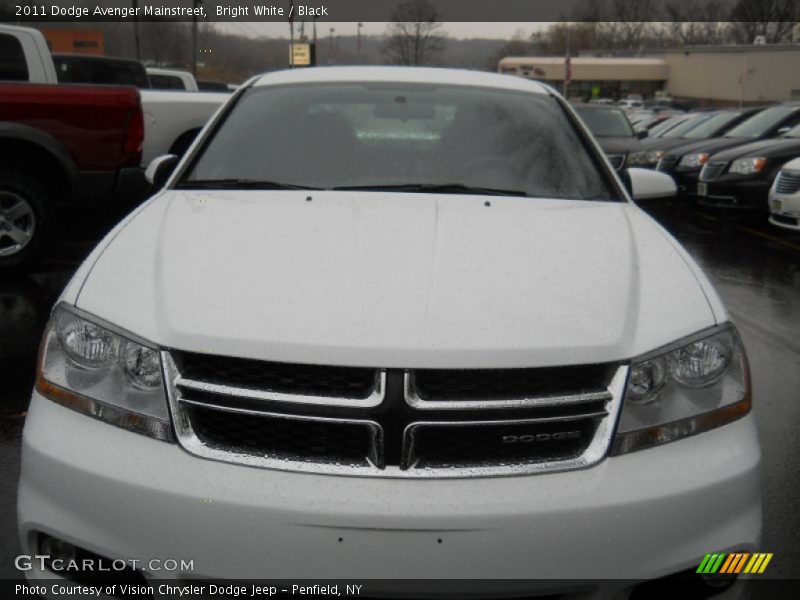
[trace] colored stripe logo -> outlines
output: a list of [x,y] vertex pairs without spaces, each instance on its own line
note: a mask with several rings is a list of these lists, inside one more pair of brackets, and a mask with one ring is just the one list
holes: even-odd
[[773,557],[773,553],[711,553],[705,555],[697,569],[696,572],[700,574],[759,574],[764,573],[767,566]]

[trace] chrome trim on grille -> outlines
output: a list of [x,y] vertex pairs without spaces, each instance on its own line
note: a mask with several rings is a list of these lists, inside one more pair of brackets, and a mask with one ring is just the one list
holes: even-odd
[[551,407],[570,406],[603,401],[608,401],[612,399],[612,394],[608,391],[594,392],[572,395],[513,398],[493,400],[425,400],[417,394],[414,384],[414,374],[407,371],[404,377],[404,396],[407,404],[417,409],[424,410],[473,410],[542,407],[547,406]]
[[[606,410],[570,416],[533,419],[518,419],[491,421],[433,422],[425,421],[408,424],[404,432],[404,447],[403,458],[406,462],[406,472],[417,478],[450,478],[506,476],[522,475],[556,471],[565,471],[589,467],[597,463],[607,456],[615,427],[616,419],[621,407],[622,397],[627,381],[629,368],[626,364],[619,367],[608,387],[611,398]],[[585,451],[578,457],[566,460],[513,464],[484,466],[415,468],[414,443],[414,429],[425,425],[446,426],[463,426],[487,424],[506,425],[518,423],[522,425],[559,421],[568,422],[586,418],[596,418],[600,419],[591,441]]]
[[[570,407],[591,402],[605,402],[604,407],[562,416],[535,417],[489,420],[431,421],[429,412],[421,412],[418,416],[427,418],[417,421],[412,417],[402,431],[402,454],[399,466],[387,466],[384,454],[384,432],[380,423],[368,417],[336,417],[278,412],[273,407],[266,404],[263,411],[256,408],[222,404],[216,401],[184,396],[184,392],[208,392],[229,398],[236,397],[241,389],[228,386],[222,394],[214,388],[187,385],[168,351],[162,351],[161,355],[168,400],[178,442],[188,453],[204,458],[223,462],[284,471],[354,476],[401,478],[463,478],[509,476],[571,470],[593,466],[608,455],[630,368],[627,364],[618,366],[605,392],[552,397],[512,399],[492,401],[421,401],[425,406],[412,404],[408,393],[404,393],[411,408],[476,408],[480,409]],[[484,466],[414,467],[414,431],[429,425],[444,426],[505,425],[579,421],[596,418],[597,423],[591,440],[581,455],[572,459],[537,462],[500,463]],[[193,429],[187,406],[259,417],[311,421],[365,426],[370,432],[370,446],[363,462],[318,462],[257,454],[231,448],[222,448],[206,443]],[[250,394],[237,396],[245,400],[262,400],[284,402],[271,393],[245,389]],[[380,403],[386,399],[386,371],[380,371]],[[297,396],[279,408],[283,410],[304,403],[303,396]],[[338,410],[343,406],[355,406],[351,401],[346,404],[327,404],[326,411]],[[408,391],[410,378],[406,372],[404,387]],[[312,402],[304,402],[311,406],[320,406]]]
[[366,398],[335,397],[291,394],[266,390],[258,390],[191,380],[179,375],[175,382],[176,386],[198,391],[255,400],[341,407],[362,408],[376,407],[383,402],[385,391],[385,372],[377,371],[374,388],[370,395]]
[[800,191],[800,171],[783,170],[779,172],[775,185],[775,192],[781,194],[793,194]]
[[699,175],[700,181],[712,181],[722,175],[728,164],[727,162],[714,161],[716,162],[707,162],[702,168]]
[[[332,418],[258,411],[226,406],[183,398],[176,384],[181,377],[169,352],[162,351],[161,356],[168,399],[178,441],[182,447],[190,453],[200,457],[229,463],[287,471],[349,475],[356,475],[366,471],[376,475],[382,472],[384,465],[382,437],[383,433],[379,424],[365,419]],[[305,461],[235,452],[215,447],[207,444],[197,436],[185,411],[181,410],[180,403],[205,408],[271,418],[282,418],[296,420],[339,423],[364,426],[370,430],[371,443],[369,453],[362,464],[356,463],[348,464]]]

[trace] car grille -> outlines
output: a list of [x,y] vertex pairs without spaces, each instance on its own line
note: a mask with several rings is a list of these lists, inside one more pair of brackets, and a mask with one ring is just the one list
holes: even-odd
[[667,172],[672,172],[678,164],[679,157],[674,155],[664,155],[659,161],[656,167],[658,171]]
[[775,186],[775,192],[782,194],[792,194],[800,191],[800,172],[796,171],[781,171],[777,178]]
[[162,353],[170,405],[179,442],[190,452],[205,458],[274,469],[373,476],[418,477],[458,477],[506,475],[577,468],[592,465],[606,456],[627,373],[627,366],[613,364],[511,369],[393,369],[287,364],[174,351]]
[[727,166],[727,162],[708,162],[702,167],[699,177],[701,181],[712,181],[719,177],[723,172]]
[[624,167],[626,155],[622,154],[620,155],[608,155],[608,159],[614,169],[617,171],[621,170]]

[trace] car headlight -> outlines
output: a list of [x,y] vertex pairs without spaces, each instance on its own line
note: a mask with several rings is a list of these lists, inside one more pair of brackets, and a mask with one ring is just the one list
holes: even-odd
[[703,166],[708,160],[710,156],[708,153],[695,153],[693,154],[688,154],[683,156],[680,161],[679,166],[687,168],[699,168]]
[[633,153],[629,156],[629,163],[637,165],[655,165],[666,152],[662,150],[658,150],[656,151],[640,151]]
[[173,440],[162,374],[159,349],[144,341],[99,322],[96,318],[60,304],[54,311],[44,333],[37,370],[36,389],[43,396],[64,406],[118,426],[164,440]]
[[611,454],[621,454],[673,441],[729,423],[747,414],[751,406],[750,380],[747,359],[737,332],[732,325],[727,324],[691,337],[634,361],[632,365],[621,414]]
[[748,175],[761,172],[765,166],[767,161],[766,158],[760,157],[747,157],[749,158],[738,159],[733,161],[729,169],[729,173],[736,173],[742,175]]

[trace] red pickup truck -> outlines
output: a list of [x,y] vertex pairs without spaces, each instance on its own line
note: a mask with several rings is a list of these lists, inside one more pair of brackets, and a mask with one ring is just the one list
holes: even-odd
[[141,199],[146,188],[140,167],[144,126],[139,94],[134,87],[0,83],[0,270],[25,267],[33,261],[41,250],[58,212],[82,206],[120,204]]

